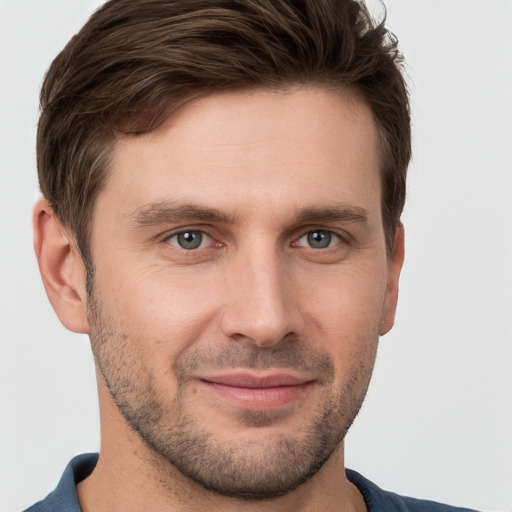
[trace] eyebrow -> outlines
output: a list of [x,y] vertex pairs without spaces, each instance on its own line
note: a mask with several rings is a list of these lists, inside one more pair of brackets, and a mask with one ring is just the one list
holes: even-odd
[[137,227],[142,227],[154,225],[184,221],[218,222],[219,223],[236,223],[236,216],[230,216],[217,209],[191,204],[185,204],[163,201],[164,202],[153,203],[139,207],[129,216]]
[[369,214],[368,210],[359,206],[351,205],[331,205],[333,206],[317,207],[310,207],[299,210],[297,216],[297,220],[299,223],[310,222],[344,222],[353,223],[351,222],[367,223]]
[[[136,227],[144,227],[161,224],[188,221],[194,221],[218,223],[233,224],[237,223],[239,217],[235,215],[229,215],[217,209],[194,204],[164,201],[145,205],[138,208],[129,216]],[[364,208],[353,205],[326,205],[328,206],[307,207],[297,211],[295,219],[296,223],[317,222],[341,222],[350,223],[355,222],[366,223],[368,219],[368,211]]]

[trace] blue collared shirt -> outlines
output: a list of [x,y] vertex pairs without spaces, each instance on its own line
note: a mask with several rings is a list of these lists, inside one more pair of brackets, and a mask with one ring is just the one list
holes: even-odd
[[[346,470],[347,477],[358,489],[365,500],[368,512],[476,512],[463,508],[456,508],[439,503],[400,496],[394,493],[384,491],[355,471]],[[98,454],[84,454],[73,458],[66,468],[56,489],[43,500],[28,508],[23,512],[81,512],[76,491],[76,484],[88,477],[92,472],[98,460]]]

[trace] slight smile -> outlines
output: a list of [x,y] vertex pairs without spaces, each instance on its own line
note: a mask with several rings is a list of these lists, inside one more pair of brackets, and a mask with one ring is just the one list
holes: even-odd
[[260,375],[256,375],[248,373],[234,373],[202,378],[200,380],[204,386],[237,407],[250,410],[264,411],[276,409],[287,405],[302,395],[312,387],[315,381],[309,378],[299,377],[285,373],[279,373]]

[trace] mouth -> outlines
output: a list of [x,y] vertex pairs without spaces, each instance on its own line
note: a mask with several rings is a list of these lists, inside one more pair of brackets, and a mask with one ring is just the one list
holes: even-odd
[[239,373],[227,374],[204,377],[199,380],[205,388],[224,400],[238,408],[261,411],[272,410],[280,408],[290,404],[305,394],[314,385],[314,380],[309,378],[296,376],[288,373],[270,373],[257,375],[243,372]]

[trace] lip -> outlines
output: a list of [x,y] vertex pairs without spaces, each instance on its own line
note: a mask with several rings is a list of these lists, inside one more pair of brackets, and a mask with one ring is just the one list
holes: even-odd
[[242,372],[226,374],[204,377],[199,379],[204,387],[232,405],[238,408],[263,411],[277,409],[290,404],[299,398],[310,389],[314,382],[312,379],[287,373],[270,373],[258,375]]

